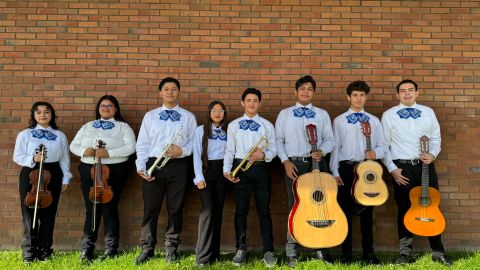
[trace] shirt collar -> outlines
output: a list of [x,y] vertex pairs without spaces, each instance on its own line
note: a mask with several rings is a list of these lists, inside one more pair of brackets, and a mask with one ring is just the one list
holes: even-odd
[[40,129],[44,130],[53,131],[54,129],[49,126],[46,128],[43,127],[39,124],[37,124],[35,128],[36,129]]
[[256,115],[251,118],[249,117],[245,114],[243,115],[243,119],[252,120],[256,120],[254,121],[259,122],[260,116],[259,118],[258,112]]
[[178,111],[180,107],[177,103],[177,105],[175,107],[170,109],[168,108],[164,105],[163,104],[161,108],[162,112],[164,110],[174,110]]
[[350,108],[349,109],[347,112],[348,114],[355,113],[361,113],[366,114],[364,109],[362,109],[362,110],[357,112],[353,110]]
[[313,105],[310,103],[306,105],[305,106],[297,102],[295,106],[295,108],[304,107],[309,108],[307,109],[312,109]]
[[401,103],[400,102],[399,107],[400,109],[407,108],[416,108],[418,107],[417,103],[415,103],[411,106],[407,106]]

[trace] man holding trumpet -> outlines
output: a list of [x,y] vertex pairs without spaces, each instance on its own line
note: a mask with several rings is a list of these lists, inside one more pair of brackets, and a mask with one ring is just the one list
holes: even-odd
[[182,218],[189,167],[189,162],[185,157],[191,155],[193,144],[193,135],[197,125],[194,114],[180,107],[177,102],[180,89],[180,82],[174,78],[166,77],[159,83],[160,96],[163,100],[163,106],[150,111],[146,113],[141,125],[136,146],[137,156],[136,164],[137,172],[145,181],[143,185],[144,215],[142,223],[141,247],[142,251],[135,261],[137,265],[143,264],[152,258],[157,240],[156,231],[164,195],[166,196],[166,204],[168,216],[168,223],[165,234],[165,240],[166,262],[174,262],[178,257],[177,249],[180,242],[180,234],[182,230]]
[[227,141],[225,153],[223,171],[226,178],[234,183],[236,206],[235,217],[236,253],[233,259],[233,264],[239,266],[245,261],[247,249],[246,239],[248,211],[252,192],[255,199],[256,208],[259,219],[261,236],[263,248],[263,261],[267,267],[273,267],[277,261],[274,253],[271,215],[270,210],[271,181],[266,163],[271,161],[277,154],[274,127],[269,121],[259,116],[258,112],[261,102],[261,92],[254,88],[248,88],[243,92],[241,104],[245,111],[244,115],[231,122],[227,130]]

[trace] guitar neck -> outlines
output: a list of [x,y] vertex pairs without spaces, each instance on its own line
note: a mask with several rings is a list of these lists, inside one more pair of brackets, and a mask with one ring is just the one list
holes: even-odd
[[368,151],[372,151],[371,138],[371,136],[366,136],[366,150]]
[[429,197],[429,165],[424,163],[422,163],[422,168],[421,187],[421,199],[428,199]]
[[[321,171],[320,170],[319,162],[316,161],[312,159],[312,171],[315,170]],[[312,152],[316,152],[318,150],[316,144],[311,144]]]

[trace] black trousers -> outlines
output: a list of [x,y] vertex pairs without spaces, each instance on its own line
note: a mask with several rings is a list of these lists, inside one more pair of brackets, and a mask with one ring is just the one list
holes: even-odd
[[[270,210],[271,184],[270,176],[265,162],[262,162],[262,165],[253,165],[245,172],[240,172],[238,175],[240,181],[234,185],[236,205],[235,217],[236,249],[247,250],[246,238],[247,234],[247,220],[250,204],[251,194],[253,194],[255,201],[257,213],[259,220],[263,248],[263,252],[274,251],[273,243],[272,222]],[[240,163],[236,158],[233,168],[235,168]]]
[[199,194],[201,202],[201,211],[199,216],[198,231],[198,237],[196,245],[196,259],[197,263],[207,263],[212,262],[218,259],[220,255],[220,249],[221,231],[223,207],[226,195],[230,186],[230,182],[223,177],[223,160],[210,160],[208,164],[207,170],[204,175],[207,186],[203,189],[199,190]]
[[[286,254],[287,257],[297,257],[297,251],[299,244],[294,240],[290,234],[287,228],[287,242],[285,246]],[[290,213],[295,202],[295,196],[292,188],[293,180],[291,179],[285,174],[284,178],[286,187],[287,196],[289,212]],[[299,176],[306,173],[311,172],[312,168],[312,161],[308,162],[296,161],[290,160],[296,166],[298,171],[297,174]],[[328,167],[326,162],[323,158],[319,163],[320,171],[323,172],[328,172]],[[326,248],[321,251],[327,252]]]
[[[395,162],[398,168],[402,169],[402,175],[410,179],[408,185],[400,185],[395,182],[393,183],[394,189],[394,197],[398,208],[397,217],[397,222],[398,236],[400,240],[400,254],[410,255],[412,248],[412,233],[406,229],[403,220],[405,215],[411,205],[409,197],[409,193],[412,188],[421,185],[422,163],[416,165],[406,164]],[[442,254],[445,252],[443,244],[441,240],[441,234],[436,236],[428,237],[430,246],[433,252]],[[432,162],[429,166],[429,186],[438,189],[438,179],[434,165]]]
[[338,187],[337,201],[347,217],[348,227],[348,233],[346,238],[342,245],[342,252],[343,256],[352,256],[352,221],[353,215],[358,214],[360,217],[360,221],[362,241],[362,248],[364,256],[365,255],[374,253],[373,244],[373,206],[364,206],[356,203],[351,193],[352,186],[355,175],[354,170],[357,163],[353,164],[349,164],[345,162],[340,162],[339,170],[339,174],[345,184]]
[[[56,215],[62,184],[63,173],[57,161],[53,163],[44,163],[44,169],[49,171],[51,174],[51,178],[47,187],[52,196],[52,202],[50,206],[42,209],[37,209],[37,216],[35,221],[33,219],[34,215],[34,209],[30,208],[25,205],[25,198],[28,192],[30,192],[32,187],[29,180],[29,175],[32,169],[28,167],[22,167],[20,174],[19,185],[20,200],[22,216],[23,236],[21,247],[22,247],[22,254],[24,258],[35,258],[39,253],[48,255],[52,254],[53,236]],[[38,164],[33,168],[38,170]],[[35,222],[35,230],[33,228],[33,223]]]
[[128,175],[128,167],[127,162],[124,162],[116,164],[107,164],[110,170],[108,184],[112,187],[113,197],[111,201],[104,204],[98,202],[95,206],[95,229],[93,229],[94,203],[90,201],[89,196],[90,189],[93,185],[93,182],[90,171],[93,165],[81,162],[78,167],[78,170],[80,174],[81,186],[83,196],[85,204],[85,219],[83,231],[83,236],[81,242],[81,250],[93,250],[98,237],[98,232],[102,216],[104,220],[104,228],[105,234],[104,238],[105,244],[105,249],[109,251],[116,251],[119,245],[120,231],[120,221],[119,217],[118,206],[121,196],[122,191],[125,185]]
[[[165,233],[165,250],[168,252],[175,252],[180,242],[180,235],[182,230],[183,220],[183,209],[185,201],[185,194],[190,165],[187,158],[181,158],[179,159],[171,159],[161,170],[157,170],[155,174],[155,180],[151,181],[144,181],[143,187],[144,215],[142,223],[141,248],[145,251],[153,251],[157,242],[157,229],[158,221],[164,196],[166,196],[166,204],[168,219],[167,227]],[[147,163],[147,169],[151,166],[156,159],[151,157]]]

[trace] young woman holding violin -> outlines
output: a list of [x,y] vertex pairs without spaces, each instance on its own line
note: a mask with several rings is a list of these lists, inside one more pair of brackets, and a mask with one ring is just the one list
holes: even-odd
[[206,124],[195,128],[193,143],[193,156],[195,176],[193,181],[199,190],[201,205],[201,210],[199,218],[198,237],[196,247],[196,261],[198,266],[204,266],[213,262],[219,258],[220,254],[222,215],[225,198],[230,185],[229,181],[223,177],[223,160],[227,140],[226,125],[227,112],[224,104],[219,101],[214,101],[209,104]]
[[128,175],[128,168],[127,161],[130,155],[134,153],[136,144],[134,132],[128,124],[124,122],[117,99],[109,94],[100,98],[96,106],[96,120],[85,123],[77,133],[70,146],[71,152],[82,158],[78,168],[80,174],[81,186],[86,208],[86,213],[84,227],[84,232],[81,242],[81,252],[80,259],[85,262],[93,261],[93,253],[98,235],[98,228],[103,214],[105,230],[105,251],[101,259],[113,258],[118,255],[119,237],[119,219],[118,206],[121,194]]
[[13,161],[21,166],[19,185],[23,228],[22,253],[24,262],[29,263],[35,260],[46,261],[52,253],[53,233],[55,220],[60,193],[67,189],[71,176],[67,137],[57,128],[55,111],[51,104],[44,102],[34,102],[30,112],[30,120],[28,128],[20,132],[17,136],[13,157]]

